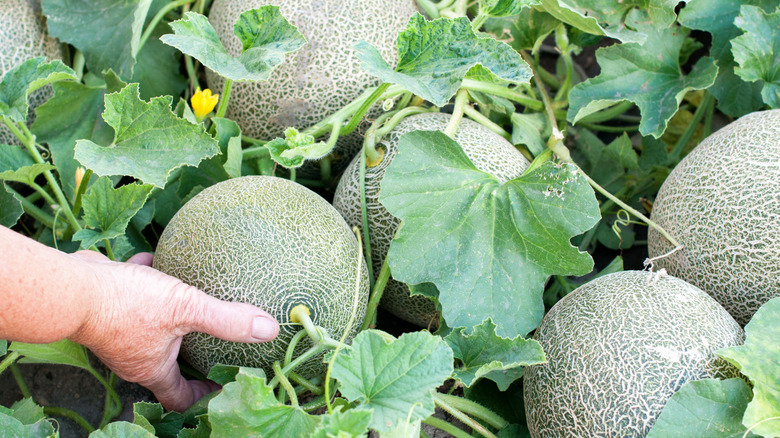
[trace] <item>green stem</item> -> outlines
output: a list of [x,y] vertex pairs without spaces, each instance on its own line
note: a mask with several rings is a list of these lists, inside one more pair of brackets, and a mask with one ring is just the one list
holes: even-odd
[[479,123],[492,131],[508,140],[511,140],[511,134],[509,133],[500,126],[492,121],[477,110],[472,107],[468,105],[464,107],[464,114],[474,121]]
[[89,434],[95,431],[95,428],[82,416],[73,410],[61,407],[45,406],[43,409],[45,414],[48,416],[55,416],[64,417],[69,419],[73,421]]
[[468,105],[469,102],[467,90],[459,89],[456,95],[453,111],[452,115],[444,131],[445,134],[452,138],[454,138],[463,115],[464,111],[464,106]]
[[487,438],[496,438],[496,436],[478,422],[459,410],[434,395],[436,405],[449,413],[479,434],[480,434]]
[[388,90],[391,84],[389,83],[381,83],[373,92],[361,105],[356,112],[350,119],[349,123],[341,129],[340,134],[343,135],[347,135],[356,129],[359,123],[362,121],[363,117],[376,102],[381,99],[383,93]]
[[184,55],[186,70],[190,81],[190,85],[191,91],[193,91],[200,87],[199,81],[197,77],[197,74],[195,70],[194,63],[192,59],[189,55]]
[[299,407],[297,396],[291,384],[282,371],[282,369],[278,361],[275,361],[272,366],[276,378],[278,378],[280,383],[284,390],[285,391],[280,391],[280,400],[283,404],[284,393],[286,392],[289,395],[292,407],[295,408]]
[[93,172],[91,169],[87,169],[84,174],[78,188],[75,198],[72,211],[74,215],[78,215],[80,211],[81,207],[83,194],[84,194],[91,178]]
[[135,58],[151,35],[158,24],[168,12],[181,6],[187,4],[194,2],[196,0],[179,0],[167,4],[152,18],[141,37],[138,45],[133,55],[134,59]]
[[472,29],[476,32],[483,26],[485,22],[489,17],[488,13],[484,13],[481,9],[477,15],[472,22]]
[[293,371],[289,371],[287,375],[290,380],[300,385],[310,392],[316,395],[320,395],[324,393],[322,388],[314,384]]
[[362,331],[371,327],[375,322],[376,314],[379,303],[383,294],[384,289],[390,277],[390,270],[387,257],[385,257],[377,279],[374,285],[368,304],[365,318],[360,330]]
[[456,438],[473,438],[470,434],[443,420],[436,417],[431,416],[421,421],[426,424],[441,430],[451,435]]
[[[539,79],[553,89],[557,90],[557,89],[561,88],[561,83],[559,79],[555,76],[542,67],[537,65],[535,77],[537,75]],[[531,64],[529,61],[529,65]]]
[[578,122],[578,124],[584,127],[593,131],[612,133],[633,132],[639,130],[639,125],[621,126],[609,126],[598,124],[586,123]]
[[543,103],[520,92],[503,86],[475,80],[471,79],[464,79],[461,86],[461,89],[486,93],[505,98],[512,101],[520,104],[535,111],[540,111],[544,109],[544,105]]
[[613,119],[634,107],[634,103],[630,101],[625,100],[607,108],[582,118],[576,123],[584,123],[588,124],[601,123]]
[[17,352],[13,351],[4,357],[2,361],[0,361],[0,375],[3,372],[17,360],[20,356],[21,355]]
[[[372,96],[376,90],[376,88],[365,90],[360,96],[341,109],[314,125],[301,131],[302,134],[311,135],[316,138],[330,132],[335,120],[344,120],[357,112],[371,95]],[[387,90],[378,100],[382,100],[394,97],[407,91],[401,87],[396,85],[391,85]]]
[[83,54],[80,50],[76,50],[73,57],[73,69],[76,74],[78,83],[82,81],[85,64],[85,58]]
[[106,403],[106,409],[104,409],[104,414],[99,427],[103,427],[103,425],[116,415],[111,415],[112,412],[108,409],[109,403],[113,403],[115,407],[114,411],[118,410],[121,411],[121,401],[112,384],[108,382],[114,379],[114,375],[112,372],[108,381],[98,372],[91,366],[85,369],[103,385],[107,392]]
[[285,354],[284,363],[285,366],[289,364],[292,360],[292,356],[297,345],[303,337],[307,336],[307,332],[304,330],[300,330],[292,337],[290,343],[289,343]]
[[10,364],[10,369],[15,380],[19,388],[22,393],[23,397],[27,398],[31,398],[32,396],[31,392],[23,376],[16,363],[15,362]]
[[323,394],[314,399],[309,402],[302,405],[299,407],[306,412],[310,412],[321,408],[326,406],[325,398]]
[[[282,368],[282,372],[286,373],[296,368],[300,365],[314,356],[324,351],[330,347],[322,344],[316,344],[297,357],[287,365]],[[276,376],[269,381],[268,386],[274,388],[279,384],[279,380]]]
[[563,101],[567,101],[569,92],[573,83],[574,68],[573,67],[573,61],[570,54],[568,52],[564,52],[562,56],[566,67],[566,76],[563,82],[558,89],[555,96],[553,100],[557,102]]
[[440,17],[439,10],[436,5],[429,0],[417,0],[417,4],[425,13],[431,19],[435,19]]
[[42,196],[45,201],[50,207],[54,208],[54,206],[58,204],[43,188],[34,182],[30,181],[29,186],[31,187]]
[[705,91],[704,96],[702,100],[693,115],[692,119],[689,123],[686,129],[673,148],[669,155],[672,163],[676,163],[680,161],[684,148],[690,140],[699,124],[704,116],[708,111],[711,105],[714,100],[713,96]]
[[365,147],[370,137],[368,135],[365,140],[364,147],[360,154],[359,181],[361,218],[364,246],[364,252],[369,278],[369,289],[373,288],[374,281],[373,274],[373,267],[372,250],[370,242],[368,215],[366,192],[366,172],[369,150],[376,154],[374,146],[369,148]]
[[225,116],[232,88],[232,80],[226,78],[222,93],[216,114],[216,118],[221,118]]
[[475,417],[484,421],[489,425],[497,429],[502,429],[510,424],[506,420],[492,411],[477,403],[467,399],[460,397],[438,393],[434,393],[434,400],[440,400],[468,415]]
[[46,227],[54,229],[55,226],[54,221],[54,217],[36,206],[31,201],[20,194],[10,187],[6,186],[7,190],[11,193],[14,198],[21,202],[24,211],[35,219],[41,222]]
[[247,160],[263,158],[270,157],[270,152],[266,146],[252,146],[243,150],[242,151],[242,160]]
[[104,243],[107,257],[111,260],[114,261],[116,260],[109,239],[104,239]]
[[597,183],[579,167],[577,168],[593,188],[613,202],[628,212],[639,218],[649,226],[655,229],[669,241],[676,249],[682,246],[670,235],[662,228],[643,214],[619,199],[606,190]]

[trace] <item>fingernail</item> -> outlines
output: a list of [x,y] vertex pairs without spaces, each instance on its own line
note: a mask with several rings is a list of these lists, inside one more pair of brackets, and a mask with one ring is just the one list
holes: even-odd
[[256,339],[262,341],[266,341],[270,340],[275,337],[277,329],[277,324],[272,320],[268,318],[258,316],[254,318],[252,328],[252,336]]

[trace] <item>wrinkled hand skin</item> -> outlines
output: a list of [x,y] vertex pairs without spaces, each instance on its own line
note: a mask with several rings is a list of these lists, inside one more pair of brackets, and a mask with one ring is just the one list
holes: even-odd
[[[272,340],[278,333],[279,325],[270,315],[255,307],[247,304],[223,302],[152,268],[152,255],[147,253],[137,254],[125,263],[113,262],[95,251],[80,251],[71,255],[89,264],[97,285],[102,285],[101,291],[95,295],[97,301],[91,309],[86,320],[70,339],[85,346],[122,379],[139,384],[151,390],[165,409],[183,411],[204,395],[219,388],[214,382],[186,380],[181,374],[176,361],[183,335],[193,331],[204,332],[223,339],[236,342],[260,342]],[[258,316],[265,325],[256,339],[252,334],[253,322]]]

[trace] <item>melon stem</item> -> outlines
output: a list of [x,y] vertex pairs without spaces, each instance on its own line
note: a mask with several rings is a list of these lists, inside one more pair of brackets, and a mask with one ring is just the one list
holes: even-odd
[[232,80],[226,78],[225,82],[215,117],[220,118],[224,117],[226,113],[229,101],[232,88]]
[[444,131],[445,134],[454,139],[456,133],[464,113],[464,107],[469,104],[468,91],[463,89],[459,89],[456,95],[453,112],[449,122]]

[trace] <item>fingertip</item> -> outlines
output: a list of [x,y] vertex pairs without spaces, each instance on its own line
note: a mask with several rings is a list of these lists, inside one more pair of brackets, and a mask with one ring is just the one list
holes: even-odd
[[279,326],[278,322],[267,314],[262,315],[258,315],[253,318],[251,335],[256,341],[263,342],[271,341],[276,338],[279,332]]

